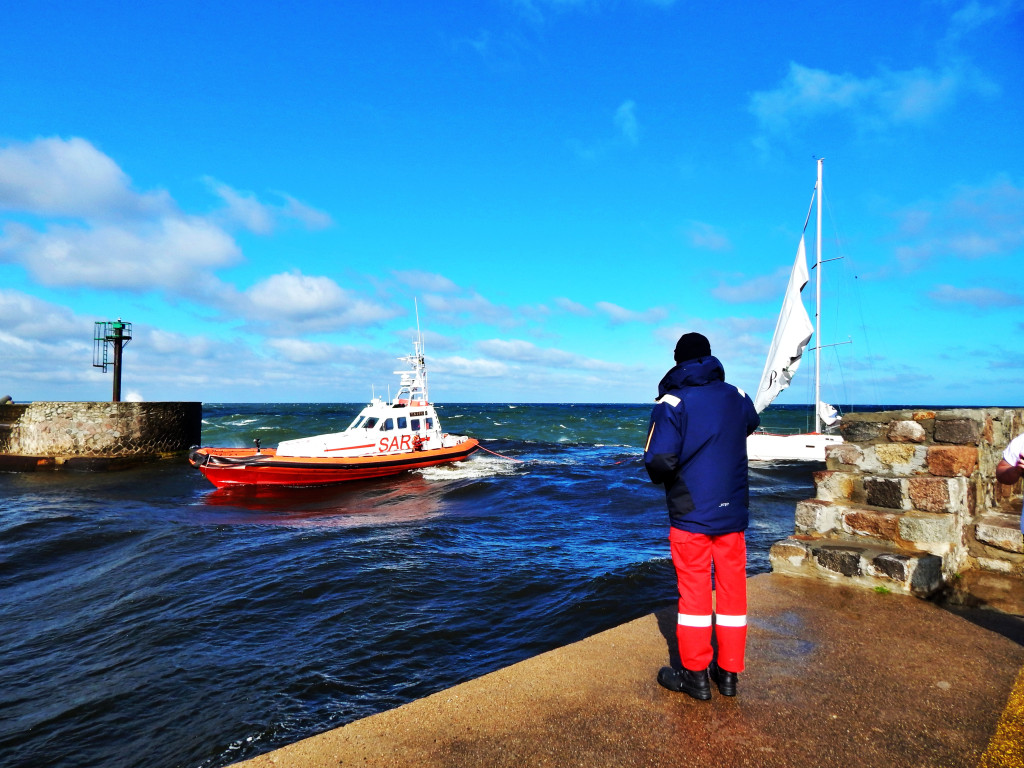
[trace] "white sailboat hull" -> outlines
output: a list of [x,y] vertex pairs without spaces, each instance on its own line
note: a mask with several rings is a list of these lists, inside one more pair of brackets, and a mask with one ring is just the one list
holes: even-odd
[[809,433],[785,435],[756,432],[747,437],[748,461],[810,461],[825,462],[826,446],[843,444],[843,438],[838,435]]

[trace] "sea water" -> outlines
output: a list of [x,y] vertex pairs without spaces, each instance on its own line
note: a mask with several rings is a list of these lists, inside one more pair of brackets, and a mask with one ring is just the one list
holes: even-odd
[[[439,408],[445,430],[481,439],[481,449],[464,462],[326,489],[255,492],[217,491],[183,457],[117,473],[0,473],[0,766],[131,766],[222,766],[418,698],[668,606],[676,599],[662,489],[649,483],[640,458],[651,406],[471,404]],[[203,445],[247,446],[345,429],[362,404],[205,404]],[[770,544],[792,534],[795,503],[813,495],[812,464],[752,466],[748,574],[767,573]],[[768,426],[802,426],[803,411],[772,408],[764,416]]]

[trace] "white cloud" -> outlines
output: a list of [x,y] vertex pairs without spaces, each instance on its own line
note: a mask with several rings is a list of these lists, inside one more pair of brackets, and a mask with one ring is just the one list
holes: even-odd
[[239,191],[211,177],[205,177],[204,182],[226,205],[217,215],[227,226],[238,226],[257,234],[266,235],[272,233],[281,219],[285,218],[297,220],[309,229],[325,229],[333,223],[329,214],[315,209],[284,193],[277,193],[284,201],[284,205],[275,205],[261,201],[254,193]]
[[879,129],[905,123],[926,121],[968,93],[993,94],[996,88],[978,73],[963,63],[934,70],[922,67],[903,71],[882,70],[873,77],[858,77],[848,73],[837,74],[791,62],[788,74],[777,87],[771,90],[755,92],[750,99],[749,108],[764,129],[772,133],[783,133],[795,124],[831,115],[844,115],[860,128]]
[[732,245],[728,237],[713,225],[697,221],[692,221],[688,223],[687,237],[691,245],[698,248],[718,252],[731,250]]
[[899,236],[901,241],[895,250],[897,259],[905,269],[915,269],[932,259],[942,257],[971,260],[1010,254],[1024,245],[1024,190],[1004,175],[986,185],[958,187],[944,200],[922,202],[900,213]]
[[298,271],[274,274],[245,290],[237,309],[255,325],[270,333],[291,335],[297,332],[314,333],[325,332],[355,325],[371,325],[380,323],[397,315],[398,311],[364,300],[344,289],[331,279],[323,276],[307,276]]
[[1020,11],[1021,7],[1021,0],[999,0],[983,3],[976,0],[971,0],[952,14],[946,42],[955,43],[965,36],[992,22],[997,21]]
[[288,195],[280,193],[286,202],[281,214],[299,221],[310,230],[317,230],[329,228],[333,223],[332,217],[327,213],[311,207]]
[[78,337],[84,341],[90,339],[93,329],[93,319],[76,316],[70,309],[41,300],[36,297],[13,290],[0,289],[0,327],[11,336],[23,340],[52,340]]
[[234,348],[238,346],[233,340],[221,338],[212,339],[204,335],[187,336],[180,333],[149,327],[132,326],[137,339],[141,335],[146,347],[154,352],[158,356],[171,359],[175,358],[186,359],[207,359],[222,356],[227,348]]
[[0,149],[0,209],[20,211],[42,216],[67,216],[106,219],[145,216],[164,213],[174,209],[168,194],[161,191],[141,195],[131,190],[131,180],[112,159],[81,138],[46,138],[27,143],[12,143]]
[[567,312],[581,317],[585,317],[591,315],[591,311],[585,306],[579,303],[564,297],[555,298],[555,305]]
[[508,377],[513,370],[507,365],[498,361],[482,359],[471,360],[460,356],[433,358],[430,363],[432,372],[451,375],[457,377],[491,378]]
[[325,342],[311,342],[298,339],[271,339],[267,343],[279,356],[291,362],[300,364],[319,363],[330,363],[336,359],[336,346]]
[[[510,0],[511,5],[518,10],[523,17],[532,23],[539,24],[545,20],[545,15],[542,9],[549,9],[553,12],[563,12],[575,10],[599,9],[612,4],[610,0]],[[637,0],[641,3],[666,8],[673,6],[677,0]]]
[[584,357],[580,355],[556,349],[538,347],[528,341],[495,339],[481,342],[477,346],[482,353],[502,360],[558,368],[572,368],[588,370],[622,370],[624,366]]
[[274,212],[272,208],[261,202],[251,193],[240,192],[207,176],[204,180],[214,193],[225,203],[226,207],[222,214],[225,219],[257,234],[269,234],[274,228]]
[[344,308],[348,297],[345,291],[330,278],[309,276],[294,272],[275,274],[254,285],[245,292],[257,312],[270,312],[279,316],[294,318],[301,318],[335,312]]
[[[37,227],[11,221],[0,232],[0,261],[21,264],[42,285],[167,292],[200,298],[218,295],[222,289],[211,271],[237,262],[242,256],[232,237],[206,218],[182,214],[165,192],[142,194],[132,191],[129,177],[108,157],[83,138],[47,138],[24,144],[10,144],[0,149],[0,206],[44,219]],[[46,222],[47,217],[78,218],[78,222]]]
[[616,126],[626,141],[635,147],[639,142],[639,126],[635,115],[636,109],[635,101],[627,100],[618,107],[615,114],[614,121]]
[[632,322],[647,323],[658,323],[667,316],[667,312],[662,308],[656,307],[640,312],[630,310],[609,302],[596,302],[595,308],[607,316],[612,323],[616,324]]
[[423,297],[422,306],[430,311],[431,315],[440,321],[458,325],[468,323],[488,323],[502,325],[514,324],[516,319],[512,310],[492,303],[476,291],[472,291],[463,296],[447,294],[443,295],[431,293]]
[[[242,251],[224,226],[240,226],[257,233],[270,233],[281,218],[294,218],[313,228],[329,225],[330,217],[282,193],[283,205],[271,205],[210,178],[205,180],[226,206],[208,215],[184,214],[165,191],[141,193],[132,190],[130,177],[109,157],[83,138],[72,139],[49,138],[0,146],[0,208],[39,217],[39,223],[9,222],[0,230],[0,262],[20,264],[42,285],[169,293],[225,308],[238,306],[238,292],[215,277],[215,271],[241,262]],[[367,307],[346,296],[344,323],[359,322]],[[250,296],[258,305],[263,297],[258,285]],[[315,293],[305,301],[323,301],[323,296]],[[289,306],[297,308],[301,304],[292,296]]]
[[777,301],[780,305],[786,288],[788,277],[788,268],[783,267],[770,274],[757,277],[743,281],[735,285],[720,284],[711,291],[712,296],[723,301],[734,303]]
[[98,225],[94,227],[54,225],[41,232],[20,224],[8,224],[0,236],[0,260],[22,264],[40,284],[51,286],[84,286],[107,289],[160,290],[199,297],[216,293],[217,289],[210,270],[236,263],[242,256],[232,237],[200,217],[162,217],[155,222],[131,226]]
[[569,139],[566,143],[569,149],[582,161],[589,163],[594,162],[604,157],[614,148],[624,143],[630,146],[638,146],[640,137],[640,127],[636,115],[636,103],[631,100],[627,100],[616,108],[613,117],[613,123],[620,139],[612,137],[605,137],[589,140]]
[[418,292],[420,291],[436,293],[456,293],[460,290],[455,283],[443,275],[416,270],[407,270],[403,271],[393,271],[393,274],[398,281]]
[[944,284],[936,286],[934,290],[929,293],[930,298],[939,303],[960,306],[970,306],[983,309],[994,309],[1024,305],[1024,299],[1019,295],[996,289],[984,287],[964,288]]

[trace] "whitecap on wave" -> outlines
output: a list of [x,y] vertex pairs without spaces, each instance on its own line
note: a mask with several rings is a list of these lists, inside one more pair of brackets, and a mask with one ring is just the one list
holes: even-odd
[[475,456],[467,460],[424,468],[416,471],[426,479],[431,481],[476,479],[495,476],[516,474],[518,462],[491,456],[482,457]]

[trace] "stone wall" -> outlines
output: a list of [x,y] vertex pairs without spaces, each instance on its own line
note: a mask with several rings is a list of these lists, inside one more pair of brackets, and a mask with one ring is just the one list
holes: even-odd
[[1024,409],[987,409],[858,413],[844,415],[842,430],[845,443],[827,449],[826,470],[815,473],[816,497],[797,504],[794,536],[773,546],[770,555],[774,571],[929,597],[937,594],[954,603],[982,606],[1024,616],[1024,539],[1020,527],[1023,483],[1005,487],[995,480],[995,470],[1006,444],[1024,429]]
[[[110,458],[152,456],[181,452],[200,442],[202,413],[202,404],[197,402],[34,402],[26,405],[1,407],[20,409],[21,413],[7,431],[7,442],[3,452],[15,456],[48,457],[95,457]],[[7,412],[0,408],[0,418]]]
[[14,428],[24,414],[28,407],[26,404],[15,404],[7,403],[0,406],[0,453],[8,453],[10,449],[11,437]]

